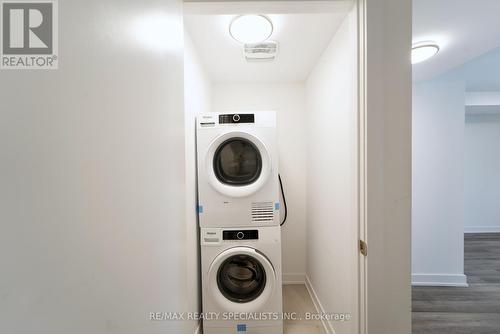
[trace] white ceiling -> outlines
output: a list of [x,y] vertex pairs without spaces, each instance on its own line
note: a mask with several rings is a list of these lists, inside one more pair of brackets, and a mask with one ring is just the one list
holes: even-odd
[[[186,3],[185,21],[186,27],[205,66],[214,82],[300,82],[304,81],[352,5],[352,1],[266,1],[246,2],[207,3]],[[443,73],[491,50],[500,46],[500,0],[413,0],[413,41],[434,40],[442,47],[438,55],[427,61],[413,66],[414,81],[421,81]],[[273,21],[275,28],[272,39],[279,41],[280,50],[276,61],[265,63],[247,63],[242,53],[242,47],[229,36],[228,27],[230,20],[236,15],[244,13],[266,13]]]
[[[334,2],[316,1],[287,3],[270,1],[267,5],[260,2],[256,8],[248,7],[249,3],[234,3],[230,6],[209,7],[198,4],[189,4],[184,19],[187,31],[193,41],[198,55],[214,83],[243,82],[303,82],[307,77],[353,4],[349,1],[338,1]],[[276,60],[269,62],[247,62],[244,57],[241,45],[231,38],[228,31],[230,21],[237,15],[246,13],[258,13],[267,15],[273,21],[274,31],[270,39],[279,42],[279,51]]]
[[414,81],[419,81],[431,78],[445,72],[495,48],[500,46],[500,0],[413,0],[413,42],[425,40],[434,40],[440,45],[441,49],[438,55],[425,62],[413,65],[413,73]]

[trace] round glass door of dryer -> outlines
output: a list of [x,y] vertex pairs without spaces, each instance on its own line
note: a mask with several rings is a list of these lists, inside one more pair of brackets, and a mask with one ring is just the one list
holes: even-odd
[[215,175],[219,181],[227,185],[240,186],[248,185],[256,181],[260,176],[262,169],[262,157],[257,147],[250,140],[243,138],[230,138],[219,145],[214,155],[213,166]]
[[264,267],[258,260],[251,256],[239,254],[228,258],[223,262],[219,268],[217,276],[217,284],[220,291],[227,299],[237,303],[246,303],[256,299],[261,295],[266,285],[266,273]]
[[226,196],[238,198],[248,196],[260,190],[267,182],[271,174],[272,168],[272,164],[270,152],[262,140],[250,133],[241,131],[228,131],[215,139],[210,145],[205,156],[205,168],[208,181],[211,186],[220,193]]

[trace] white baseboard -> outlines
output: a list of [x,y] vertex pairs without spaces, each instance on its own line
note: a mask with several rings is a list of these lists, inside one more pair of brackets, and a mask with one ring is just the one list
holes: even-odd
[[464,233],[500,233],[500,226],[465,226],[464,229]]
[[194,334],[202,334],[201,327],[201,322],[199,322],[194,332]]
[[[308,276],[306,274],[305,276],[305,284],[308,291],[310,295],[314,305],[316,309],[316,312],[325,314],[326,313],[316,292]],[[335,334],[335,331],[332,325],[329,321],[325,320],[321,320],[325,333],[330,334]]]
[[305,284],[305,273],[283,273],[282,277],[283,285],[300,284]]
[[412,274],[412,286],[445,286],[464,287],[468,287],[467,276],[463,274]]

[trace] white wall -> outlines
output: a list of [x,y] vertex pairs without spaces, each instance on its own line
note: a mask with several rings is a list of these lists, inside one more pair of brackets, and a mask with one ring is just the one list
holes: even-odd
[[260,111],[273,110],[277,111],[279,158],[279,166],[288,206],[288,219],[282,230],[282,260],[285,283],[295,281],[304,281],[305,264],[306,202],[306,160],[305,93],[304,84],[264,84],[216,84],[213,88],[213,112],[234,111]]
[[[83,333],[184,333],[184,323],[173,321],[151,322],[148,312],[185,311],[187,294],[185,254],[184,137],[181,1],[88,0],[84,1],[59,1],[59,69],[54,71],[1,71],[0,78],[0,264],[0,321],[2,333]],[[159,37],[155,32],[164,25],[170,27]],[[140,38],[150,28],[151,32],[146,39]],[[150,20],[150,14],[159,19]]]
[[[413,282],[421,284],[463,284],[463,232],[492,232],[497,231],[498,212],[495,170],[496,146],[490,143],[496,140],[495,129],[497,125],[484,123],[492,120],[491,112],[487,107],[478,105],[477,101],[467,108],[474,113],[481,112],[471,118],[472,122],[465,123],[464,92],[473,92],[480,96],[486,92],[500,91],[499,65],[500,61],[500,48],[497,48],[433,80],[427,81],[415,86],[414,97],[418,94],[417,106],[428,106],[420,117],[414,109],[414,148],[413,165],[414,169],[413,234],[412,238],[413,258]],[[491,163],[483,163],[489,158]],[[457,224],[464,224],[463,229]]]
[[351,14],[344,21],[308,78],[306,85],[307,109],[307,284],[314,291],[325,312],[351,313],[353,317],[352,321],[330,323],[337,334],[358,333],[357,302],[357,245],[358,241],[357,198],[357,167],[356,156],[357,152],[356,55],[356,31],[354,27],[355,16]]
[[481,56],[476,58],[461,66],[461,68],[466,79],[466,90],[474,92],[485,91],[500,91],[500,47],[492,50]]
[[466,285],[466,278],[464,274],[463,232],[464,218],[464,135],[465,101],[465,81],[451,74],[431,81],[414,84],[413,89],[413,168],[412,233],[412,280],[414,284],[445,285]]
[[[500,182],[500,176],[498,172],[500,165],[499,155],[500,139],[500,116],[498,112],[498,105],[487,107],[478,107],[472,109],[480,109],[482,114],[466,116],[465,135],[465,232],[500,232],[500,213],[499,204],[500,194],[499,190]],[[486,92],[500,92],[500,47],[489,52],[463,65],[461,69],[466,82],[466,91],[483,92],[487,95],[494,95]]]
[[366,312],[366,321],[361,329],[370,334],[385,334],[390,333],[407,334],[411,333],[411,290],[410,286],[411,258],[411,81],[410,49],[412,34],[412,0],[360,0],[361,16],[366,18],[360,34],[361,49],[360,116],[360,153],[361,161],[360,200],[361,237],[368,242],[368,255],[362,258],[361,265],[362,276],[367,280],[360,285],[366,307],[361,306],[362,313]]
[[[500,123],[500,119],[491,115],[483,115],[488,117],[474,117],[474,115],[469,115],[465,124],[465,232],[477,233],[492,232],[500,233]],[[488,118],[493,119],[488,122]]]
[[[196,172],[196,158],[195,119],[197,114],[210,112],[211,108],[211,83],[199,58],[196,50],[188,33],[184,33],[184,94],[185,122],[186,186],[186,226],[187,240],[186,244],[187,250],[187,273],[188,271],[187,283],[189,288],[187,300],[188,304],[188,309],[192,312],[201,312],[200,293],[199,242],[199,233],[196,208],[197,203]],[[196,321],[190,321],[192,327],[188,333],[194,333],[195,328],[199,323]]]

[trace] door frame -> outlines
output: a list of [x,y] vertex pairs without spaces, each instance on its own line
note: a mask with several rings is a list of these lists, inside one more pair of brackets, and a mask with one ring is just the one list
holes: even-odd
[[358,183],[359,196],[358,200],[359,238],[367,244],[367,256],[359,254],[359,296],[360,334],[411,333],[411,67],[410,56],[412,33],[412,11],[411,0],[357,0],[358,18],[358,109]]

